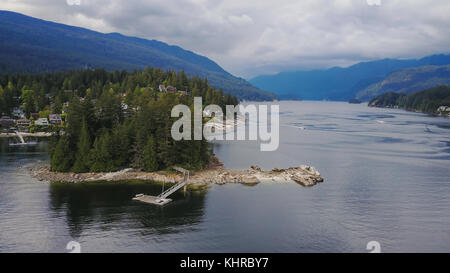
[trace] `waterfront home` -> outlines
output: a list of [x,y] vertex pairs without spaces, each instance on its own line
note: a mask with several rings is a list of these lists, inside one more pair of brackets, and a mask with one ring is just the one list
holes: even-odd
[[38,126],[46,127],[50,124],[49,123],[47,118],[40,118],[35,121],[35,125]]
[[450,107],[446,106],[440,106],[437,111],[440,112],[449,112],[450,111]]
[[16,121],[16,126],[18,130],[18,131],[23,132],[29,132],[31,123],[31,121],[27,119],[20,119]]
[[57,114],[50,114],[49,116],[49,120],[50,124],[59,125],[63,122],[62,121],[61,115]]
[[170,86],[166,86],[168,87],[166,88],[168,92],[177,92],[177,88],[174,87],[169,85]]
[[165,86],[163,85],[159,85],[159,91],[162,92],[166,92],[167,90]]
[[13,126],[14,126],[15,122],[14,121],[11,117],[7,116],[4,116],[0,118],[0,124],[2,128],[9,128]]

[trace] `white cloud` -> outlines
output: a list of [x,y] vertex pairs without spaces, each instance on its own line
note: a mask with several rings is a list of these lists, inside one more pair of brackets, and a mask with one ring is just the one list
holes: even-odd
[[81,5],[81,0],[66,0],[67,4],[70,6],[77,5]]
[[381,4],[381,0],[367,0],[367,4],[370,6],[380,6]]
[[[328,67],[335,65],[348,65],[358,61],[389,57],[394,58],[418,57],[436,53],[450,53],[450,0],[391,0],[387,1],[375,0],[304,0],[300,1],[284,0],[273,1],[269,0],[135,0],[122,1],[118,0],[0,0],[0,9],[6,9],[45,19],[84,27],[104,32],[120,32],[124,34],[159,40],[185,48],[210,57],[232,73],[247,77],[265,73],[272,73],[285,70]],[[81,1],[79,5],[68,5],[67,1],[73,2]]]

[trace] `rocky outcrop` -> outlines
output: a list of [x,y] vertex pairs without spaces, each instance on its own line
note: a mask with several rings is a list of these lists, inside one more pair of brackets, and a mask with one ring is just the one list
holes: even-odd
[[[260,168],[256,166],[252,166],[249,170],[230,170],[223,168],[223,165],[216,162],[210,168],[197,172],[191,174],[188,184],[193,185],[218,184],[236,183],[247,184],[256,184],[265,181],[293,181],[305,187],[310,187],[324,181],[319,172],[313,167],[303,165],[298,167],[283,169],[274,169],[270,171],[264,171]],[[30,169],[31,176],[41,181],[62,182],[74,183],[96,181],[112,181],[135,180],[152,181],[170,183],[175,183],[183,181],[183,175],[179,174],[164,172],[154,172],[150,173],[129,169],[125,169],[117,172],[103,173],[83,173],[81,174],[52,172],[48,166],[42,166]]]

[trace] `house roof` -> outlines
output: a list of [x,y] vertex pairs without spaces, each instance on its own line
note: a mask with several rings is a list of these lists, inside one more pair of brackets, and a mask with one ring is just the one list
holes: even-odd
[[50,114],[49,117],[50,120],[61,120],[61,115],[57,114]]

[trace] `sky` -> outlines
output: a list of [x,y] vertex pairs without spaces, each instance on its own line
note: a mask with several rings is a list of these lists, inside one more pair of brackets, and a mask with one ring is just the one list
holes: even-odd
[[18,12],[31,16],[60,23],[78,26],[106,33],[117,32],[126,35],[158,40],[184,48],[208,57],[215,61],[225,69],[235,75],[248,78],[263,74],[272,74],[284,71],[315,69],[336,66],[347,66],[358,62],[386,58],[416,58],[438,53],[450,53],[450,0],[230,0],[16,0],[0,0],[0,9]]

